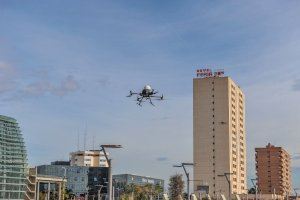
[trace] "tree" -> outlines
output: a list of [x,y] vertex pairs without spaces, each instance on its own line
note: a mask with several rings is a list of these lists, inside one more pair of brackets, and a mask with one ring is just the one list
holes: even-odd
[[172,176],[171,176],[169,180],[169,191],[170,199],[173,200],[180,200],[180,197],[182,197],[184,186],[184,182],[182,176],[182,175],[177,174]]
[[251,187],[253,188],[251,188],[248,190],[248,194],[256,194],[255,188]]

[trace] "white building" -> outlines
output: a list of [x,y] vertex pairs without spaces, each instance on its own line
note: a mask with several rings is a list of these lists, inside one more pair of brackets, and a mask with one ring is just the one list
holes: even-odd
[[90,150],[88,151],[81,151],[71,152],[70,155],[70,165],[73,166],[80,166],[97,167],[108,167],[108,164],[105,157],[103,152],[99,150]]

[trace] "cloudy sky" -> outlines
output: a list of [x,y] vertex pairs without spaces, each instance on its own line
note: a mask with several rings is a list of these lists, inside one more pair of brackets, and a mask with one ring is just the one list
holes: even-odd
[[[268,142],[286,148],[292,155],[294,186],[300,187],[300,46],[300,2],[295,0],[287,1],[198,1],[167,0],[163,1],[96,1],[68,0],[34,1],[0,0],[0,102],[1,114],[16,118],[20,124],[26,143],[30,165],[44,164],[57,159],[68,159],[68,153],[77,149],[78,133],[80,141],[79,149],[83,149],[83,134],[87,131],[87,149],[103,143],[123,144],[124,149],[111,151],[116,173],[123,173],[127,172],[167,179],[170,174],[181,171],[171,166],[182,161],[192,161],[192,79],[195,75],[195,69],[208,66],[212,68],[223,68],[244,90],[246,97],[248,164],[248,178],[254,178],[254,147],[265,146]],[[156,108],[146,105],[140,109],[132,100],[125,97],[130,89],[137,90],[146,84],[150,84],[166,96],[168,101],[157,103]]]

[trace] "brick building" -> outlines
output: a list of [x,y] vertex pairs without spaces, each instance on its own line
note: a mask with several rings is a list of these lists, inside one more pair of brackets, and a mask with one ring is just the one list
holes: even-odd
[[280,147],[275,147],[269,143],[266,147],[262,148],[255,148],[256,154],[256,169],[258,181],[257,182],[259,191],[263,194],[276,194],[285,196],[291,193],[291,158],[287,151]]

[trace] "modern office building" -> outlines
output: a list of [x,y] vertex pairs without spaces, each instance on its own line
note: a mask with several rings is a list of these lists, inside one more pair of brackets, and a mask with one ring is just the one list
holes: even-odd
[[142,186],[148,184],[156,185],[160,185],[163,189],[164,187],[164,180],[150,177],[146,176],[142,176],[131,174],[120,174],[116,175],[113,175],[113,182],[116,188],[122,188],[126,186],[131,184],[138,185]]
[[257,185],[259,190],[263,194],[275,194],[285,196],[291,193],[292,188],[291,187],[291,158],[288,152],[281,147],[275,147],[269,143],[266,147],[262,148],[255,148],[256,154],[256,163],[257,181]]
[[98,167],[108,167],[108,164],[105,157],[103,152],[99,150],[90,150],[88,151],[81,151],[71,152],[70,155],[70,165],[73,166],[81,166]]
[[[246,152],[245,127],[245,97],[240,87],[229,77],[223,77],[210,72],[205,75],[198,78],[193,78],[193,145],[194,167],[194,189],[196,193],[206,193],[213,197],[217,197],[217,195],[223,194],[227,197],[231,194],[242,194],[247,193]],[[229,185],[224,174],[231,181],[230,194],[229,191]]]
[[0,116],[0,178],[0,199],[5,200],[10,199],[14,199],[23,200],[25,195],[27,159],[25,146],[23,138],[18,124],[16,120],[12,118],[4,116]]
[[42,165],[37,167],[37,172],[38,176],[44,175],[60,177],[65,177],[67,181],[66,186],[71,192],[77,196],[85,196],[88,192],[90,196],[95,196],[95,200],[97,199],[99,189],[102,187],[100,193],[106,193],[106,186],[108,178],[108,168],[104,167],[95,167],[79,166],[57,165]]

